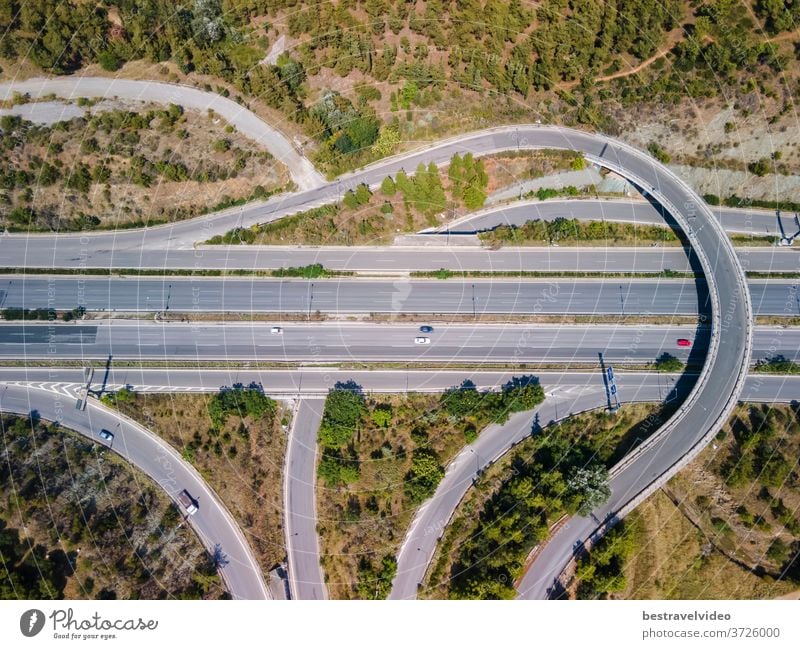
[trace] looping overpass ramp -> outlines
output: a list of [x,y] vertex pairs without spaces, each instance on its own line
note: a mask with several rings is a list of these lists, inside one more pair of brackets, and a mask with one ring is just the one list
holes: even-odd
[[[672,217],[689,240],[708,285],[711,309],[709,347],[704,365],[693,388],[677,412],[657,431],[611,470],[610,500],[587,517],[574,517],[551,538],[519,585],[520,596],[526,598],[547,598],[557,591],[561,574],[569,562],[694,458],[726,421],[737,401],[746,377],[752,345],[752,308],[743,269],[725,232],[703,200],[674,174],[643,152],[611,138],[564,128],[533,125],[498,128],[439,143],[425,152],[408,154],[352,176],[354,182],[377,183],[387,173],[424,160],[443,164],[456,152],[470,151],[480,155],[503,150],[548,148],[567,149],[580,152],[589,160],[622,175],[663,207]],[[401,552],[391,598],[413,598],[430,559]]]

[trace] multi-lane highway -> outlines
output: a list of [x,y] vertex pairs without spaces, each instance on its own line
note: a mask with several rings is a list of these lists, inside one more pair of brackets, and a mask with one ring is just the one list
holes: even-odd
[[262,573],[243,534],[222,501],[208,486],[200,474],[171,447],[139,424],[90,400],[86,410],[76,409],[74,396],[67,391],[55,389],[45,389],[5,383],[0,385],[0,411],[27,415],[34,410],[44,420],[57,422],[92,439],[99,444],[108,445],[97,435],[104,428],[113,434],[111,448],[154,480],[174,500],[185,488],[198,503],[198,512],[187,519],[209,552],[219,545],[228,562],[219,570],[231,595],[238,599],[265,599],[270,597]]
[[[354,362],[507,363],[595,363],[601,351],[609,362],[647,364],[666,351],[685,362],[691,353],[693,363],[702,363],[708,344],[708,328],[695,326],[603,325],[436,324],[432,333],[421,334],[418,325],[333,322],[319,323],[283,323],[280,334],[271,333],[273,325],[261,323],[158,323],[150,321],[100,321],[80,324],[0,324],[0,358],[14,359],[151,360],[199,361],[265,361],[313,363]],[[795,360],[800,352],[800,328],[764,327],[755,329],[753,360],[781,355]],[[678,347],[677,339],[689,339],[693,347]],[[428,344],[415,343],[417,337],[427,338]]]
[[[566,279],[560,278],[529,280],[501,279],[450,280],[370,279],[285,280],[252,278],[180,278],[170,277],[113,278],[39,277],[0,277],[0,308],[46,308],[69,311],[79,305],[90,311],[123,312],[232,313],[289,313],[307,316],[317,311],[327,314],[458,314],[474,316],[485,314],[534,314],[695,315],[706,310],[707,288],[705,280],[673,279]],[[800,316],[800,280],[750,280],[748,284],[756,315]]]
[[[197,223],[185,222],[132,235],[127,246],[121,241],[119,249],[145,250],[142,240],[149,236],[173,248],[190,248],[196,239],[240,225],[277,219],[302,209],[327,202],[358,182],[376,186],[384,177],[403,168],[412,170],[420,162],[446,163],[456,152],[471,151],[478,154],[525,148],[564,148],[582,152],[589,159],[621,174],[647,192],[671,214],[684,232],[688,233],[699,265],[708,281],[708,292],[711,310],[708,358],[690,394],[676,414],[636,451],[634,456],[615,469],[611,498],[597,516],[621,516],[691,459],[723,424],[741,391],[750,359],[752,310],[742,267],[723,229],[703,201],[674,175],[646,155],[622,143],[600,136],[556,127],[520,126],[499,128],[458,137],[380,162],[321,187],[276,198],[264,205],[233,210],[204,219],[199,233]],[[603,530],[585,521],[571,528],[568,535],[556,534],[533,568],[538,583],[553,584],[572,554],[576,539],[581,542]],[[58,238],[5,237],[2,252],[11,247],[26,248],[21,264],[9,260],[10,265],[30,265],[29,242],[42,241],[38,254],[55,261]],[[93,248],[90,237],[73,237],[72,244],[65,242],[68,259],[73,267],[81,267],[84,257],[82,250]]]
[[[684,272],[691,270],[686,250],[676,246],[640,247],[599,246],[585,247],[506,247],[496,250],[475,246],[443,245],[448,240],[439,238],[438,245],[421,245],[430,240],[423,236],[417,238],[418,246],[304,247],[282,246],[181,246],[170,239],[169,232],[158,227],[146,230],[78,235],[0,235],[0,254],[3,268],[57,269],[238,270],[277,269],[318,263],[332,270],[358,272],[406,272],[410,270],[430,271],[439,269],[504,272],[532,271],[541,272],[656,272],[668,269]],[[762,272],[800,272],[800,253],[797,248],[779,247],[742,247],[735,250],[746,270]],[[206,240],[201,222],[185,237]]]

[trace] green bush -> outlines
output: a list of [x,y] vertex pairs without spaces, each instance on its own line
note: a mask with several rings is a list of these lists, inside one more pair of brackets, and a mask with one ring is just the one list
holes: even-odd
[[684,366],[683,362],[674,356],[666,352],[665,352],[655,360],[655,369],[660,372],[678,372],[683,370]]
[[411,503],[418,504],[432,496],[445,473],[437,455],[433,450],[426,448],[418,448],[413,452],[411,469],[404,478],[404,493]]
[[216,429],[222,428],[229,416],[234,415],[243,419],[247,417],[258,419],[266,416],[273,417],[277,411],[277,403],[264,394],[263,387],[259,384],[253,383],[248,386],[236,384],[229,388],[224,388],[212,397],[208,405],[208,413]]
[[318,263],[300,267],[291,267],[278,269],[272,272],[275,277],[299,277],[309,279],[323,278],[329,276],[329,272],[325,269],[323,265]]
[[358,565],[358,580],[356,589],[361,600],[385,600],[391,590],[392,582],[396,574],[397,564],[395,557],[391,555],[386,555],[377,567],[373,565],[371,560],[363,556]]
[[328,449],[338,449],[346,445],[351,441],[362,416],[366,410],[364,399],[360,389],[353,385],[345,384],[338,384],[335,388],[329,391],[325,404],[319,431],[319,440],[321,445]]

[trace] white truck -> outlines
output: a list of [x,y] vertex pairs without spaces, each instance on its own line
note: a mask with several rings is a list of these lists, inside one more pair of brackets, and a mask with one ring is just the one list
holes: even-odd
[[180,503],[185,509],[188,515],[193,515],[198,511],[198,507],[196,502],[191,496],[186,489],[185,489],[178,494],[177,498]]

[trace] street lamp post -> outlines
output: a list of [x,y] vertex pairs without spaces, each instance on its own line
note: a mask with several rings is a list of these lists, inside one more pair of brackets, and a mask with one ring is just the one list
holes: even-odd
[[473,318],[477,320],[476,309],[476,304],[475,289],[475,285],[473,282],[472,287],[472,298],[473,314]]

